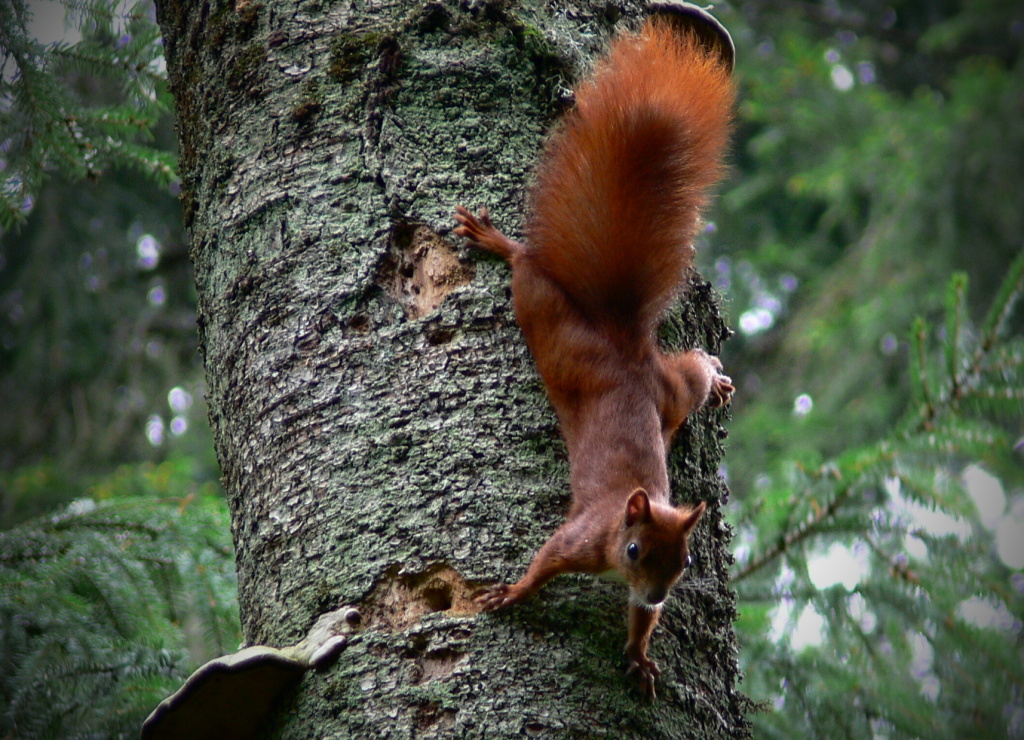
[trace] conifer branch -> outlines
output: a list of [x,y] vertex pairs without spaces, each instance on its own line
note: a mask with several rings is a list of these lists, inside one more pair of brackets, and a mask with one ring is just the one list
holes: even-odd
[[959,398],[961,390],[961,380],[958,351],[961,339],[965,298],[968,281],[966,273],[958,273],[953,276],[948,285],[946,295],[946,336],[944,345],[947,370],[950,386],[950,398],[955,403]]
[[975,371],[980,367],[982,355],[992,350],[1002,332],[1016,302],[1024,291],[1024,246],[1011,264],[1007,276],[1001,285],[990,309],[981,327],[981,342],[973,364]]
[[[931,493],[935,485],[933,478],[920,486],[907,472],[908,455],[925,453],[985,455],[994,446],[1006,446],[1006,437],[1002,431],[987,423],[960,419],[957,402],[970,392],[972,397],[1006,401],[1024,401],[1024,389],[1010,385],[979,387],[971,378],[977,378],[990,354],[997,346],[998,337],[1016,299],[1024,288],[1024,257],[1023,253],[1014,263],[989,312],[982,338],[969,366],[961,362],[959,351],[964,331],[967,282],[965,274],[953,275],[946,292],[946,335],[943,346],[947,376],[940,393],[933,391],[928,373],[927,326],[921,318],[916,319],[911,330],[911,359],[910,378],[916,404],[911,414],[914,421],[890,442],[883,442],[874,447],[849,452],[833,464],[826,464],[818,470],[820,478],[828,471],[843,482],[843,486],[827,506],[814,512],[811,517],[781,535],[776,541],[732,575],[731,582],[738,583],[766,566],[806,539],[823,531],[826,522],[838,514],[842,506],[848,502],[855,483],[881,462],[904,459],[904,472],[889,473],[905,484],[904,490],[933,505],[937,503]],[[939,423],[944,411],[951,416]],[[875,474],[887,475],[886,471],[876,470]],[[864,533],[860,539],[871,539]]]
[[851,486],[846,486],[824,507],[819,509],[809,518],[802,522],[793,529],[785,533],[778,541],[731,576],[730,582],[734,584],[743,580],[770,563],[804,540],[817,533],[821,525],[835,515],[849,497],[852,491]]
[[927,369],[926,343],[927,339],[927,326],[922,318],[918,318],[914,322],[911,333],[911,383],[915,398],[920,406],[920,411],[925,428],[929,427],[935,414],[935,409],[929,384]]
[[[72,177],[95,176],[110,166],[132,166],[164,183],[174,180],[176,163],[170,154],[137,145],[137,139],[150,137],[157,118],[166,112],[166,105],[157,92],[162,77],[154,63],[162,55],[158,29],[137,3],[125,13],[117,12],[118,4],[107,0],[61,0],[77,16],[83,38],[75,43],[58,42],[45,47],[28,34],[29,11],[24,0],[16,0],[0,4],[0,59],[9,67],[0,81],[0,97],[9,107],[0,121],[0,142],[4,143],[5,167],[0,179],[0,230],[23,222],[32,208],[33,200],[49,171],[56,170]],[[121,104],[97,106],[95,101],[77,94],[72,82],[79,73],[109,82],[110,96],[117,96]],[[114,25],[122,21],[124,32]]]

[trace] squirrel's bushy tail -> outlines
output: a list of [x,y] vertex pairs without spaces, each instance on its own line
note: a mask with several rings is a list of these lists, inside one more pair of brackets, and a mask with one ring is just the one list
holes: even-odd
[[651,330],[680,287],[685,269],[692,263],[692,246],[709,189],[721,176],[723,152],[729,135],[734,95],[729,73],[714,50],[702,46],[692,33],[658,17],[649,19],[639,33],[619,36],[595,69],[593,76],[576,90],[576,104],[548,143],[531,193],[532,209],[527,231],[532,259],[569,294],[583,312],[620,326]]

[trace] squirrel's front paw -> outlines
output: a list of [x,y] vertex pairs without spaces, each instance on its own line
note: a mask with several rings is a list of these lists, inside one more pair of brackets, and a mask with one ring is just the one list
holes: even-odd
[[656,662],[644,655],[628,655],[628,667],[626,672],[627,676],[636,673],[638,677],[639,689],[647,698],[652,700],[656,699],[655,680],[662,674]]
[[730,377],[723,374],[719,371],[712,378],[711,386],[708,405],[713,408],[721,407],[729,403],[735,390]]
[[494,611],[511,605],[517,601],[512,591],[510,584],[495,584],[485,588],[474,597],[474,601],[480,606],[482,611]]

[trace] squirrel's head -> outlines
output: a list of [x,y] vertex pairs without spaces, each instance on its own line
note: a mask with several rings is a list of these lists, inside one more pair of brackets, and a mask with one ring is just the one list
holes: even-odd
[[671,588],[679,579],[691,562],[687,538],[706,509],[706,503],[702,502],[694,508],[679,508],[652,502],[647,492],[640,487],[630,495],[625,507],[622,530],[616,546],[618,550],[616,557],[619,572],[624,575],[630,588],[631,598],[640,605],[651,608],[658,606],[666,599]]

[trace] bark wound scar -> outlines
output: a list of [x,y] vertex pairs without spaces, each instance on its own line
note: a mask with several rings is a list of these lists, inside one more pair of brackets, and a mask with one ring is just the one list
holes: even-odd
[[473,264],[461,262],[454,247],[430,228],[422,224],[402,223],[395,225],[392,231],[390,250],[378,276],[378,282],[405,310],[409,318],[419,318],[434,311],[455,288],[470,283],[474,275]]
[[418,574],[404,575],[397,573],[397,566],[390,569],[366,600],[361,610],[365,627],[390,632],[402,631],[416,623],[425,615],[436,612],[445,612],[453,616],[473,614],[479,611],[479,607],[472,601],[477,589],[451,567],[444,564],[436,564]]

